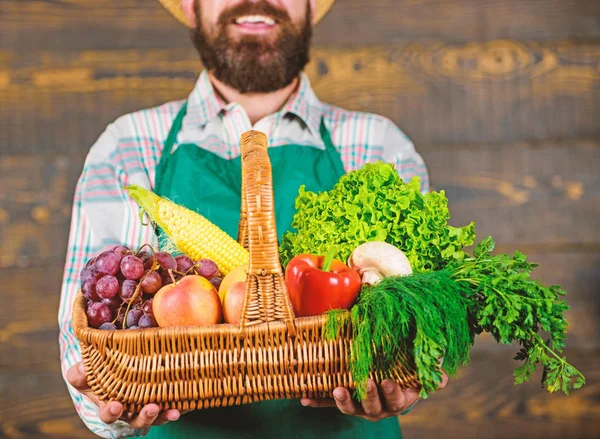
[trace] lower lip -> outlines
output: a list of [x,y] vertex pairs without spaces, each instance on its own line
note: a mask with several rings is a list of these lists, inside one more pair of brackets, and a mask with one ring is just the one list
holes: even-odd
[[252,34],[265,34],[276,28],[276,24],[270,25],[263,23],[246,23],[240,24],[234,23],[234,28],[235,28],[245,33]]

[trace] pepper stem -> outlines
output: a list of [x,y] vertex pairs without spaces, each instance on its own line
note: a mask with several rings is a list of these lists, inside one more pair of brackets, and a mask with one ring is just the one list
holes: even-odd
[[325,256],[321,270],[324,272],[329,272],[331,267],[332,262],[334,258],[338,252],[338,248],[336,246],[332,246],[328,251]]

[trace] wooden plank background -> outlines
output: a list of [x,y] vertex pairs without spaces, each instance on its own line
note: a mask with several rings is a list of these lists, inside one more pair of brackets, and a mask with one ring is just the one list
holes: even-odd
[[[472,363],[448,388],[419,405],[401,421],[406,438],[600,438],[600,65],[600,6],[593,0],[340,0],[315,31],[314,48],[308,72],[318,95],[325,101],[348,108],[375,112],[391,118],[412,138],[428,164],[434,188],[447,190],[455,226],[475,220],[479,237],[494,235],[501,251],[523,250],[540,266],[536,273],[545,283],[560,283],[568,292],[570,331],[567,355],[588,377],[588,386],[568,397],[547,394],[536,382],[516,387],[511,385],[514,347],[499,346],[487,337],[480,337],[473,351]],[[59,372],[56,314],[74,187],[87,151],[106,125],[124,113],[187,96],[201,67],[186,32],[153,0],[0,0],[0,294],[0,438],[92,438],[76,415]]]

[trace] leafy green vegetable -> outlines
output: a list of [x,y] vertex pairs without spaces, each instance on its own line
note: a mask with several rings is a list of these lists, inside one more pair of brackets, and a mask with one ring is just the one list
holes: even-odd
[[[348,323],[352,326],[352,347],[350,361],[350,369],[356,385],[356,396],[361,401],[366,395],[366,386],[370,371],[373,369],[384,376],[393,376],[395,368],[401,363],[416,368],[417,376],[422,386],[421,397],[426,398],[428,394],[437,389],[442,379],[440,364],[442,357],[444,369],[450,377],[454,375],[458,367],[467,364],[472,337],[467,320],[467,308],[470,302],[461,293],[459,286],[446,270],[403,277],[389,277],[372,287],[365,286],[351,312],[336,310],[330,312],[322,333],[326,339],[333,340]],[[410,353],[413,360],[408,360],[406,353]]]
[[462,228],[451,227],[447,223],[450,216],[444,191],[421,194],[418,176],[414,178],[407,184],[402,181],[392,164],[378,163],[365,165],[361,170],[351,172],[341,177],[332,190],[317,194],[301,188],[295,203],[297,211],[292,225],[298,231],[285,233],[280,248],[281,259],[284,268],[291,258],[300,253],[318,254],[323,255],[333,245],[339,245],[341,259],[345,261],[357,246],[368,241],[384,241],[399,247],[407,256],[414,272],[422,272],[440,270],[450,261],[461,261],[466,255],[461,248],[471,245],[475,241],[474,222]]
[[[523,253],[517,251],[513,256],[492,254],[494,243],[490,237],[479,243],[472,257],[462,250],[475,241],[474,222],[459,229],[448,225],[449,211],[444,191],[421,194],[418,177],[405,184],[392,165],[378,162],[343,176],[331,191],[316,194],[301,188],[295,204],[297,211],[292,226],[298,231],[285,233],[279,249],[283,266],[298,253],[323,254],[333,245],[339,246],[339,257],[345,261],[356,247],[368,241],[385,241],[401,249],[407,256],[415,274],[409,277],[385,279],[377,286],[364,288],[351,311],[331,311],[323,331],[326,338],[332,339],[343,330],[351,330],[353,338],[350,365],[359,398],[364,398],[369,374],[373,372],[389,377],[400,362],[411,362],[422,385],[422,397],[434,391],[441,380],[439,361],[443,358],[443,368],[451,375],[468,361],[469,347],[477,333],[488,332],[501,344],[519,343],[522,347],[514,359],[525,361],[514,373],[516,384],[528,381],[540,363],[543,368],[542,384],[551,392],[560,390],[566,393],[585,384],[585,377],[560,354],[565,344],[567,324],[563,313],[569,308],[561,298],[565,293],[558,285],[546,286],[530,277],[536,264],[529,263]],[[539,333],[546,332],[550,337],[546,342]]]
[[[537,265],[527,262],[526,256],[517,250],[512,257],[505,254],[491,255],[495,242],[489,236],[478,244],[472,257],[467,258],[451,267],[453,279],[458,282],[466,297],[470,299],[469,315],[474,324],[472,329],[474,333],[488,332],[500,343],[507,344],[518,342],[522,347],[514,358],[525,362],[514,373],[515,383],[519,384],[528,381],[540,363],[544,369],[542,382],[549,392],[560,390],[568,394],[571,387],[580,388],[585,382],[585,377],[560,355],[565,345],[567,325],[564,312],[569,309],[565,301],[560,299],[565,293],[560,286],[554,285],[548,287],[532,279],[530,275]],[[547,342],[537,333],[541,331],[547,332],[550,337]]]
[[[430,273],[419,273],[406,277],[389,277],[372,287],[363,287],[357,303],[350,312],[336,310],[330,312],[323,333],[326,339],[334,339],[347,324],[352,328],[352,354],[350,358],[350,369],[357,386],[356,394],[359,399],[365,398],[367,378],[371,372],[390,377],[400,362],[413,368],[422,386],[421,396],[425,397],[436,389],[441,380],[439,359],[443,357],[443,367],[451,377],[461,365],[468,363],[469,349],[477,333],[488,332],[500,343],[507,344],[517,342],[522,346],[515,359],[525,362],[514,371],[515,385],[529,380],[539,364],[544,368],[542,383],[549,392],[562,391],[567,394],[573,388],[577,389],[585,385],[585,377],[560,354],[565,345],[567,325],[564,315],[569,306],[561,298],[565,293],[558,285],[546,286],[530,277],[536,265],[528,262],[525,255],[518,251],[511,257],[505,254],[493,255],[494,243],[491,237],[479,242],[472,256],[449,264],[446,269]],[[546,342],[540,334],[542,330],[550,335]]]

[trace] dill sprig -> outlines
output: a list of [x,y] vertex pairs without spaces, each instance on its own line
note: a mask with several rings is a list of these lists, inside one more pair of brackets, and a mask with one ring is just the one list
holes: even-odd
[[405,277],[387,277],[375,286],[364,286],[357,302],[350,312],[337,310],[329,312],[327,322],[323,330],[325,339],[333,339],[350,323],[352,332],[350,368],[356,387],[355,396],[362,401],[366,395],[366,385],[372,369],[382,376],[392,376],[394,368],[407,361],[406,355],[411,358],[409,366],[414,367],[421,386],[420,396],[424,398],[437,389],[442,380],[441,364],[448,376],[454,376],[458,367],[468,364],[472,334],[469,329],[467,311],[470,301],[461,294],[461,290],[447,270],[427,273],[420,273]]

